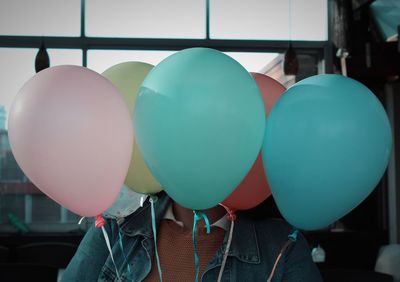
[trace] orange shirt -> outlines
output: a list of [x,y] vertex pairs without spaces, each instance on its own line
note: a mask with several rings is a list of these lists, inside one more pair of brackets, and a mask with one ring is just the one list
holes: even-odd
[[[186,282],[195,280],[195,271],[194,252],[192,238],[192,230],[182,227],[172,220],[164,219],[160,223],[158,230],[157,244],[161,267],[163,275],[163,281],[170,282]],[[208,263],[214,256],[221,245],[225,235],[225,230],[218,227],[211,227],[211,231],[208,235],[204,227],[198,226],[196,239],[199,258],[200,270],[199,279],[203,273]],[[147,282],[159,281],[159,277],[156,259],[154,255],[152,264],[152,268],[145,280]]]

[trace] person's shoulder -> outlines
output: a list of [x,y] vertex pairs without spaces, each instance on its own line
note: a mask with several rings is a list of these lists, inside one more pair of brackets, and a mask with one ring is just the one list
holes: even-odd
[[269,263],[273,264],[276,256],[289,239],[289,236],[294,230],[285,220],[277,218],[261,218],[255,219],[242,215],[237,218],[235,225],[236,235],[242,238],[247,237],[249,240],[248,244],[252,245],[256,245],[261,257]]
[[252,221],[259,238],[261,241],[265,241],[276,244],[281,244],[288,240],[288,236],[294,232],[295,228],[289,224],[283,219],[279,218],[266,218],[264,219],[254,220]]
[[283,219],[279,218],[268,218],[270,217],[262,219],[256,220],[253,221],[257,229],[266,230],[274,230],[275,232],[282,233],[280,232],[286,233],[292,230],[294,228]]

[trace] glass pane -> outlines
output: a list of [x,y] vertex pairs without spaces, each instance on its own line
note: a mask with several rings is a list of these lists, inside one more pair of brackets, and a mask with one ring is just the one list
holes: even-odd
[[262,72],[263,67],[264,68],[273,60],[280,54],[276,53],[256,53],[234,52],[225,52],[225,53],[233,58],[246,68],[247,71],[252,72]]
[[119,51],[97,50],[88,50],[88,68],[89,68],[99,73],[103,72],[110,67],[119,63],[123,62],[132,61],[136,61],[148,63],[153,65],[157,65],[161,61],[170,55],[177,51]]
[[312,55],[302,54],[298,54],[297,56],[299,64],[299,67],[297,75],[285,75],[283,70],[284,54],[280,54],[274,58],[269,64],[262,68],[261,72],[273,78],[278,81],[282,84],[287,88],[291,87],[295,83],[305,78],[310,76],[317,75],[320,71],[319,67],[318,67],[320,63],[317,57]]
[[[13,98],[25,82],[35,74],[34,64],[36,55],[39,49],[9,48],[0,48],[0,73],[2,73],[0,87],[0,105],[4,106],[7,114],[9,111]],[[82,65],[82,50],[64,49],[48,49],[48,53],[50,58],[50,65],[53,66],[63,64],[67,64]]]
[[70,0],[66,1],[60,0],[0,0],[0,35],[24,35],[47,36],[80,36],[80,0]]
[[[51,222],[56,223],[60,223],[60,213],[61,207],[39,191],[27,178],[18,166],[11,152],[6,124],[6,118],[13,99],[23,84],[35,74],[34,67],[35,57],[39,49],[7,48],[0,48],[0,73],[2,73],[0,87],[0,125],[0,224],[10,224],[14,226],[18,226],[18,222],[23,223]],[[49,49],[50,65],[52,66],[64,64],[82,65],[82,50],[58,49]]]
[[81,217],[81,216],[78,215],[67,210],[67,222],[76,223],[78,223]]
[[50,66],[65,65],[65,64],[82,66],[82,50],[74,49],[47,49],[48,52],[50,60]]
[[36,195],[32,195],[32,222],[45,222],[50,223],[59,222],[60,220],[61,209],[59,205],[51,199],[46,196],[43,194],[34,194]]
[[[24,198],[22,197],[16,197],[13,195],[9,195],[2,193],[0,195],[0,223],[9,223],[11,222],[13,218],[17,218],[23,221],[24,221]],[[0,190],[1,192],[1,187]]]
[[0,86],[0,105],[4,105],[7,114],[9,110],[11,104],[14,97],[25,82],[35,74],[34,63],[37,49],[26,49],[4,48],[0,48],[0,61],[2,62],[0,65],[0,73],[2,74]]
[[[154,65],[156,65],[164,59],[177,51],[128,51],[88,50],[88,67],[100,73],[104,72],[108,68],[114,65],[122,62],[133,61],[145,62]],[[275,53],[263,53],[229,52],[224,52],[233,58],[245,67],[248,71],[259,72],[271,61],[279,54]]]
[[328,15],[327,0],[292,0],[291,3],[292,8],[291,35],[292,33],[291,39],[296,40],[328,40]]
[[216,0],[210,2],[210,34],[211,38],[226,39],[254,39],[277,40],[327,40],[327,0],[251,0],[246,1],[236,0]]
[[0,170],[0,176],[3,182],[24,181],[26,180],[24,175],[22,171],[19,167],[11,151],[10,146],[8,143],[8,137],[4,131],[0,133],[1,135],[2,143],[3,147],[1,148],[0,165],[1,165]]
[[161,38],[205,38],[205,6],[205,0],[170,0],[166,1],[156,0],[148,0],[144,1],[134,0],[86,0],[86,33],[88,36],[111,37]]

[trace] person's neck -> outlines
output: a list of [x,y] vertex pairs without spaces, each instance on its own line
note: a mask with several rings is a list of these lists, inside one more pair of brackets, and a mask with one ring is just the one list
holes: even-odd
[[[173,204],[173,212],[175,217],[177,221],[181,221],[183,223],[184,227],[190,229],[192,228],[194,215],[192,210],[181,206],[175,202]],[[226,210],[222,206],[218,205],[214,207],[206,210],[202,210],[203,213],[205,213],[209,220],[210,224],[211,224],[217,221],[221,218],[226,214]],[[204,221],[200,224],[204,225]]]

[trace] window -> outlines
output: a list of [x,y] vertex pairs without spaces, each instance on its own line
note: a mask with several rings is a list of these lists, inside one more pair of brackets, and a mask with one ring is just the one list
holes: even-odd
[[215,1],[210,1],[211,5],[210,14],[210,29],[211,38],[220,39],[243,39],[286,40],[327,40],[327,1],[315,0],[251,0],[247,1],[235,0],[217,0]]
[[43,36],[80,36],[80,0],[70,0],[66,1],[60,0],[1,0],[0,5],[0,34],[5,35],[20,35]]
[[[77,224],[78,216],[61,207],[45,195],[31,183],[19,168],[12,154],[8,141],[6,117],[14,97],[25,82],[35,74],[34,63],[37,52],[41,41],[45,42],[50,59],[50,66],[65,64],[80,65],[84,64],[99,73],[116,64],[128,61],[138,61],[156,65],[161,61],[179,50],[181,46],[203,45],[212,48],[227,47],[225,53],[240,63],[250,72],[273,72],[278,80],[283,75],[280,66],[283,55],[266,51],[282,52],[285,47],[252,49],[250,45],[245,45],[248,40],[274,41],[279,40],[327,41],[327,0],[251,0],[247,1],[233,0],[145,0],[68,0],[0,0],[0,6],[0,105],[0,230],[13,232],[25,223],[31,231],[62,231],[80,228]],[[311,51],[310,59],[304,60],[306,68],[315,71],[314,65],[318,64],[323,45],[318,45],[319,50],[311,50],[315,44],[304,44],[303,48]],[[135,46],[142,38],[146,45]],[[119,42],[117,48],[110,37],[115,38]],[[81,35],[81,23],[85,24],[82,29]],[[308,72],[302,70],[303,75]]]
[[111,37],[161,38],[205,38],[206,33],[205,28],[205,15],[206,11],[205,0],[170,0],[166,1],[152,0],[141,1],[139,0],[116,0],[112,1],[104,0],[86,0],[86,33],[88,36]]
[[170,55],[176,52],[174,51],[140,51],[136,50],[134,51],[112,50],[88,50],[88,67],[95,71],[99,73],[103,72],[110,67],[119,63],[130,61],[135,61],[144,62],[153,65],[155,65]]
[[[49,231],[50,224],[65,223],[73,223],[70,228],[77,229],[78,216],[61,207],[56,203],[45,195],[31,183],[23,173],[17,164],[13,156],[8,139],[6,121],[6,117],[11,105],[12,100],[24,83],[35,74],[34,67],[35,57],[38,49],[7,48],[0,48],[0,55],[2,79],[0,86],[0,104],[3,105],[0,109],[0,230],[14,232],[26,224],[30,230],[43,231]],[[82,50],[50,49],[48,51],[51,65],[70,64],[81,65],[82,59]],[[34,221],[35,225],[30,226]]]
[[275,53],[269,53],[239,52],[225,52],[226,54],[230,56],[237,61],[243,66],[250,72],[262,72],[263,68],[265,68],[270,62],[276,58],[279,54]]
[[[162,60],[176,52],[177,51],[137,51],[139,50],[132,51],[98,50],[89,50],[88,55],[88,67],[100,73],[104,72],[108,68],[119,63],[129,61],[138,61],[156,65]],[[258,72],[277,56],[279,55],[275,53],[262,53],[240,52],[224,52],[240,63],[250,72]]]
[[[24,83],[35,74],[34,63],[38,49],[24,48],[0,48],[0,73],[2,74],[0,86],[0,105],[4,106],[7,114],[11,106],[12,100]],[[47,49],[50,59],[50,66],[65,64],[82,65],[82,50],[66,49]]]

